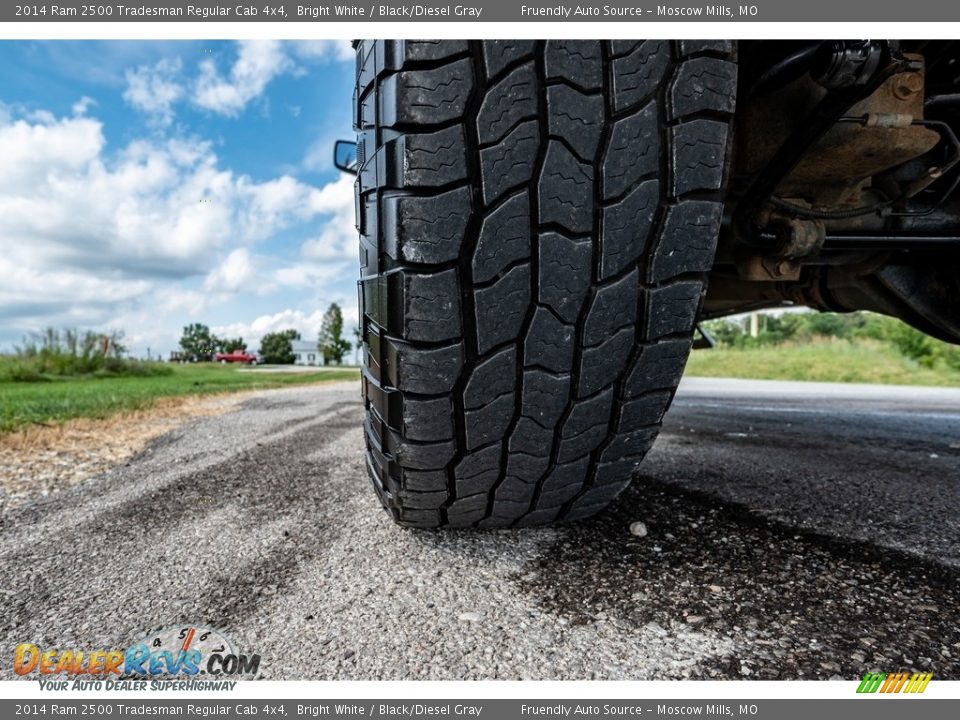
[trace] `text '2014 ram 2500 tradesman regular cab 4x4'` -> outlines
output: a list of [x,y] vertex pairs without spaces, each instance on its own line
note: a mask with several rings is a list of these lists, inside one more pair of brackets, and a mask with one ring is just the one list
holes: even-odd
[[507,527],[585,518],[608,504],[628,485],[633,470],[653,443],[682,373],[699,319],[788,304],[834,311],[871,310],[900,318],[940,339],[960,342],[960,148],[954,129],[960,121],[960,43],[946,41],[358,41],[355,97],[356,159],[338,165],[357,172],[356,213],[360,242],[367,460],[375,490],[397,523],[423,527]]

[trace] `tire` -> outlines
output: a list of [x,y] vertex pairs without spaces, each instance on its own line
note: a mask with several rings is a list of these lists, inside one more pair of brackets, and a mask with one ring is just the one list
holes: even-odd
[[365,355],[363,383],[368,470],[377,493],[396,523],[417,527],[507,527],[577,520],[601,510],[628,486],[633,471],[653,443],[683,371],[719,232],[736,90],[735,45],[727,42],[589,41],[450,41],[366,41],[358,43],[355,123],[358,134],[357,222],[361,247],[360,297]]

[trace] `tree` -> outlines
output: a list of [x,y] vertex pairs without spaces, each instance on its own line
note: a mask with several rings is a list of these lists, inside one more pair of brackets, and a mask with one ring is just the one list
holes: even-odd
[[244,351],[246,348],[246,344],[242,337],[231,339],[223,339],[220,344],[224,353],[231,353],[235,351]]
[[215,336],[207,325],[200,323],[192,323],[184,328],[179,344],[182,352],[187,358],[200,361],[209,361],[218,350],[222,341]]
[[299,332],[293,329],[265,334],[261,341],[260,354],[263,362],[269,364],[293,364],[296,358],[293,352],[292,345],[293,340],[299,340],[301,337]]
[[340,306],[336,303],[332,303],[325,313],[323,318],[318,341],[318,345],[326,364],[342,364],[343,358],[351,348],[351,343],[343,335],[343,318]]

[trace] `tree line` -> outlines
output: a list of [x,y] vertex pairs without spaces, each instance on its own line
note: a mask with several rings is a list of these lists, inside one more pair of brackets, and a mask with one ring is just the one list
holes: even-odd
[[[242,337],[222,338],[213,333],[207,324],[192,323],[184,327],[179,343],[178,359],[186,361],[210,361],[217,354],[248,350],[248,345]],[[324,314],[317,340],[317,351],[323,358],[325,364],[342,364],[344,358],[354,346],[344,335],[344,324],[342,310],[337,303],[332,303]],[[296,359],[292,342],[302,340],[301,333],[294,328],[266,333],[261,339],[258,353],[261,362],[268,364],[293,364]],[[355,330],[355,334],[359,348],[359,332]]]

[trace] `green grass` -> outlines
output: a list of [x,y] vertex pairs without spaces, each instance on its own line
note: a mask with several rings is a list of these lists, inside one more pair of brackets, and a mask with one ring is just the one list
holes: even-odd
[[[269,373],[261,371],[245,372],[236,367],[207,364],[171,365],[169,374],[132,377],[97,377],[89,376],[68,378],[46,377],[35,382],[0,381],[0,433],[9,432],[31,424],[43,424],[81,417],[103,418],[115,413],[146,408],[160,398],[259,389],[337,380],[354,380],[360,376],[356,368],[325,368],[309,373]],[[0,357],[0,364],[10,360]]]
[[960,387],[960,371],[944,367],[925,367],[903,355],[890,344],[875,341],[819,340],[806,343],[790,343],[752,348],[719,348],[691,353],[686,372],[688,376],[884,384],[942,386]]

